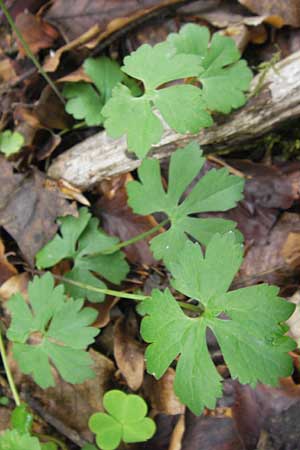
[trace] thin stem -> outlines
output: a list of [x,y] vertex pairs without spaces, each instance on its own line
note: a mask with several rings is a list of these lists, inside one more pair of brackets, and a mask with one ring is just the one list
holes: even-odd
[[[78,287],[84,289],[91,291],[100,293],[106,295],[110,295],[121,298],[124,298],[137,301],[143,301],[151,298],[150,296],[146,296],[137,294],[132,294],[125,292],[121,291],[117,291],[109,289],[105,289],[99,288],[83,283],[63,277],[63,276],[52,274],[54,278],[58,280]],[[184,309],[199,313],[201,314],[204,310],[201,306],[191,304],[180,301],[178,303],[182,309]]]
[[154,227],[141,234],[137,235],[130,239],[119,243],[107,249],[100,252],[96,252],[88,255],[88,257],[94,257],[100,255],[113,253],[127,246],[135,243],[146,238],[147,237],[157,232],[158,231],[165,225],[169,222],[169,219],[167,218],[160,223]]
[[7,378],[13,397],[16,404],[18,407],[21,403],[20,398],[14,382],[12,374],[8,363],[7,358],[6,352],[2,336],[2,332],[0,328],[0,352],[2,359]]
[[81,121],[81,122],[76,123],[73,127],[65,129],[59,132],[59,136],[62,136],[67,133],[81,128],[88,127],[88,126],[85,121]]
[[68,448],[64,442],[63,442],[59,439],[52,436],[46,434],[34,433],[32,434],[35,435],[35,436],[46,441],[50,441],[55,443],[63,450],[68,450]]
[[58,275],[52,274],[54,278],[59,280],[65,283],[73,285],[78,287],[84,289],[91,291],[100,293],[106,295],[111,295],[116,297],[125,298],[137,301],[143,301],[150,298],[149,296],[140,295],[136,294],[131,294],[126,292],[107,289],[98,288],[91,285],[90,285],[66,278]]
[[24,38],[22,34],[16,25],[6,6],[5,5],[3,0],[0,0],[0,7],[5,15],[8,22],[20,41],[27,55],[32,61],[40,73],[51,87],[60,100],[65,104],[65,100],[51,79],[40,64],[32,52],[28,44]]

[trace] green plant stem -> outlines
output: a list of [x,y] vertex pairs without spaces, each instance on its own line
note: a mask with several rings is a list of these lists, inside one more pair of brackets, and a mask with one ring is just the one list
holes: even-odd
[[40,73],[51,87],[60,100],[65,104],[65,100],[58,89],[42,67],[32,52],[28,44],[24,38],[22,34],[16,25],[13,19],[4,3],[4,0],[0,0],[0,6],[8,22],[12,29],[15,33],[20,41],[27,55],[32,61]]
[[[52,274],[54,278],[65,283],[73,285],[83,289],[91,291],[100,293],[106,295],[110,295],[121,298],[124,298],[136,301],[143,301],[151,298],[150,296],[146,296],[137,294],[133,294],[121,291],[117,291],[115,290],[98,288],[93,286],[63,277],[58,275]],[[199,313],[201,314],[204,310],[199,304],[199,306],[187,303],[181,301],[177,301],[181,308],[195,312]]]
[[4,367],[9,385],[15,402],[18,407],[21,403],[19,395],[15,385],[11,371],[8,363],[7,358],[6,352],[2,336],[2,332],[0,328],[0,351]]
[[81,121],[81,122],[76,123],[73,127],[65,129],[59,132],[59,136],[62,136],[67,133],[81,128],[88,127],[88,126],[85,121]]
[[68,448],[64,442],[63,442],[59,439],[52,436],[46,434],[34,433],[32,434],[37,437],[46,441],[50,441],[56,443],[61,449],[62,450],[68,450]]
[[165,225],[169,222],[169,219],[164,220],[154,227],[138,235],[137,235],[130,239],[119,243],[107,249],[100,252],[97,252],[87,255],[89,257],[94,257],[100,255],[113,253],[127,246],[135,243],[146,238],[147,237],[157,232],[158,231]]

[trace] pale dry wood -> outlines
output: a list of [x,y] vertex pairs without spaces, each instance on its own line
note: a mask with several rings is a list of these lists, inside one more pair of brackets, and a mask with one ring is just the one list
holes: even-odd
[[[152,151],[152,155],[157,158],[163,158],[170,154],[178,147],[182,146],[192,138],[200,143],[205,150],[211,152],[227,149],[236,148],[262,136],[274,128],[300,116],[300,52],[297,52],[276,64],[275,68],[269,70],[259,93],[251,98],[243,108],[229,115],[217,119],[216,125],[193,136],[182,136],[169,129],[166,129],[162,140]],[[87,139],[71,148],[54,160],[48,171],[49,176],[56,179],[62,178],[80,189],[87,190],[103,179],[133,170],[139,166],[141,161],[128,152],[125,139],[113,140],[103,131]],[[252,81],[252,93],[258,85],[260,74]]]

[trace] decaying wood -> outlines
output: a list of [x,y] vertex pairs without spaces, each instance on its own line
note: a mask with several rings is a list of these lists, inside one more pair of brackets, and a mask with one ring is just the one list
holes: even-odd
[[[274,68],[270,68],[263,82],[260,92],[252,97],[244,107],[228,116],[221,117],[214,126],[191,137],[198,141],[205,150],[211,152],[222,149],[230,148],[236,148],[257,138],[262,136],[287,121],[300,117],[300,52],[296,52],[278,63]],[[140,161],[132,154],[128,152],[125,139],[113,140],[106,133],[102,131],[69,149],[55,160],[49,168],[48,175],[56,179],[61,178],[82,189],[88,190],[102,179],[133,170],[140,165]],[[167,129],[160,144],[155,147],[151,154],[158,158],[162,158],[170,154],[178,147],[182,146],[192,138],[180,135],[171,130]],[[261,74],[253,80],[252,92],[254,92],[259,83]]]

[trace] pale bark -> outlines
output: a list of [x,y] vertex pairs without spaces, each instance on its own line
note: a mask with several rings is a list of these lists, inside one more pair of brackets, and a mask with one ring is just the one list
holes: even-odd
[[[276,64],[275,68],[269,70],[259,93],[251,98],[243,108],[227,116],[222,116],[216,120],[216,125],[193,136],[182,136],[171,130],[166,130],[160,144],[155,147],[151,154],[158,158],[163,158],[192,139],[198,141],[204,149],[211,152],[223,149],[232,149],[247,144],[253,140],[258,138],[290,120],[298,118],[300,114],[300,52],[297,52]],[[140,165],[140,160],[128,152],[125,139],[114,140],[109,137],[104,130],[71,148],[54,160],[48,171],[48,175],[57,179],[61,178],[86,191],[103,179],[133,170]],[[260,74],[252,81],[252,93],[257,86]]]

